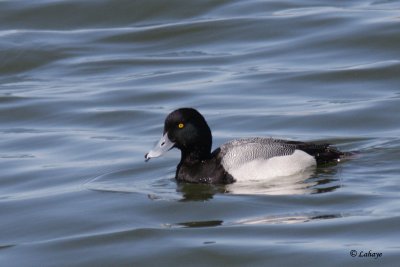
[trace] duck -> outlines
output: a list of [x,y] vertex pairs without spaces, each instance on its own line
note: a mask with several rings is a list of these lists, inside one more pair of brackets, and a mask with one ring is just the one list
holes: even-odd
[[279,177],[295,175],[306,171],[319,165],[341,161],[345,154],[329,144],[318,144],[310,142],[295,141],[265,137],[251,137],[232,140],[224,144],[212,151],[212,135],[210,127],[201,113],[195,109],[187,107],[174,110],[166,117],[162,136],[154,148],[145,154],[145,161],[162,156],[171,149],[175,148],[181,150],[181,159],[176,169],[175,178],[178,182],[214,184],[230,184],[237,181],[271,179]]

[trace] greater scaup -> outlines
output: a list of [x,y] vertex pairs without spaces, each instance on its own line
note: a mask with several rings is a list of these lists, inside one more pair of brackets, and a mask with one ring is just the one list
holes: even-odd
[[241,179],[258,179],[282,176],[287,176],[302,172],[318,164],[340,161],[345,154],[327,144],[316,144],[304,142],[267,138],[247,138],[234,140],[222,145],[211,153],[212,137],[210,128],[202,115],[196,110],[192,108],[180,108],[170,113],[165,120],[163,136],[154,148],[144,156],[147,161],[152,158],[160,156],[174,147],[181,150],[181,159],[176,171],[176,180],[195,183],[229,184]]

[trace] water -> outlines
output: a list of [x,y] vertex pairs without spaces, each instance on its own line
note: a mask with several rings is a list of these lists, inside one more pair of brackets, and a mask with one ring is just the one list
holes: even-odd
[[[396,1],[165,1],[38,1],[0,1],[0,198],[0,266],[7,266],[310,266],[396,266],[400,260],[399,136],[400,88],[400,3]],[[180,153],[171,151],[167,157],[144,163],[144,155],[161,135],[164,117],[172,110],[184,106],[191,106],[201,110],[213,130],[214,147],[236,137],[269,136],[299,140],[329,142],[345,151],[359,151],[358,156],[341,164],[317,169],[309,178],[273,183],[221,186],[178,184],[172,179]]]

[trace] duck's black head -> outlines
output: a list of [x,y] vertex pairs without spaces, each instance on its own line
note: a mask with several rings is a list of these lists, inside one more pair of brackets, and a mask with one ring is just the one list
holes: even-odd
[[169,150],[175,147],[181,150],[182,154],[182,160],[200,160],[209,158],[211,154],[212,138],[211,131],[203,116],[196,110],[192,108],[180,108],[170,113],[165,120],[164,127],[163,136],[155,148],[145,155],[146,161],[151,158],[160,156]]

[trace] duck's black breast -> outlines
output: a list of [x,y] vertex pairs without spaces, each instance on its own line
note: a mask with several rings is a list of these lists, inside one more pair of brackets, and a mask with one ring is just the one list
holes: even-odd
[[235,182],[235,179],[226,171],[221,163],[220,150],[221,149],[217,149],[211,154],[210,158],[202,160],[185,160],[181,161],[177,167],[176,176],[177,181],[182,182],[198,183],[221,184],[227,184]]

